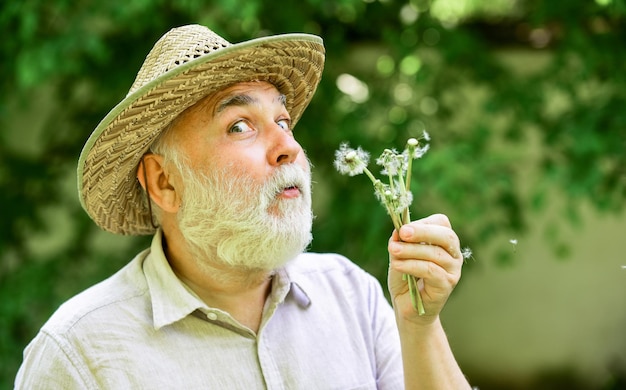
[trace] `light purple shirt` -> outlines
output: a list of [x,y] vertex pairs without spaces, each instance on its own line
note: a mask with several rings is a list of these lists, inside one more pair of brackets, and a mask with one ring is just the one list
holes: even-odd
[[377,280],[345,258],[334,254],[301,254],[273,277],[271,293],[266,302],[259,332],[255,333],[235,320],[226,312],[208,306],[175,276],[163,254],[160,231],[154,237],[151,248],[144,251],[115,275],[74,297],[60,307],[25,350],[24,360],[16,379],[16,388],[109,389],[191,389],[204,388],[227,389],[398,389],[404,388],[399,339],[393,313]]

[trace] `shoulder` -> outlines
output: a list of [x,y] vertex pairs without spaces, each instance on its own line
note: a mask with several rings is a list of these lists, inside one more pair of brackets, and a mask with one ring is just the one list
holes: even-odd
[[333,253],[304,253],[289,263],[286,269],[291,280],[303,288],[308,294],[336,298],[341,296],[350,301],[372,302],[385,300],[380,282],[373,276],[349,259],[341,255]]
[[290,262],[287,267],[288,272],[295,277],[301,276],[318,277],[344,277],[373,278],[373,277],[356,264],[349,259],[341,255],[334,253],[303,253]]
[[149,251],[144,251],[139,254],[127,265],[109,278],[79,293],[62,304],[42,327],[42,331],[51,335],[66,333],[84,322],[97,322],[101,316],[116,315],[115,311],[121,311],[120,306],[135,305],[139,302],[137,298],[147,295],[147,286],[142,270],[143,261]]
[[122,269],[107,279],[74,296],[61,305],[43,326],[36,336],[25,349],[23,362],[16,379],[16,388],[36,388],[40,387],[61,388],[97,388],[92,375],[83,355],[88,344],[93,346],[110,332],[112,322],[138,318],[137,313],[142,310],[146,313],[150,311],[147,286],[141,267],[148,251],[143,251]]
[[291,270],[303,273],[315,273],[338,272],[346,273],[357,272],[365,272],[356,264],[344,256],[334,253],[302,253],[288,264],[288,268]]

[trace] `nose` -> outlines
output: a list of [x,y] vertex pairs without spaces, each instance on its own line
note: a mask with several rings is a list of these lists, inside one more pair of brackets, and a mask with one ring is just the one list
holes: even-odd
[[282,128],[278,125],[272,126],[271,135],[271,145],[268,154],[268,162],[272,165],[280,165],[294,162],[297,158],[302,149],[301,145],[296,141],[291,130]]

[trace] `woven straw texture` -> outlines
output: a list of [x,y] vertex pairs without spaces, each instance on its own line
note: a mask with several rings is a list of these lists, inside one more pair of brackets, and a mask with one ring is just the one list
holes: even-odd
[[159,40],[146,58],[127,96],[100,123],[87,142],[80,156],[78,168],[78,187],[81,204],[97,225],[110,232],[135,235],[152,234],[154,230],[143,191],[136,178],[138,163],[160,133],[175,117],[207,95],[239,82],[257,80],[270,82],[287,97],[287,108],[295,125],[313,96],[321,77],[324,61],[324,49],[320,37],[303,34],[290,34],[261,38],[232,45],[206,27],[192,25],[172,29]]

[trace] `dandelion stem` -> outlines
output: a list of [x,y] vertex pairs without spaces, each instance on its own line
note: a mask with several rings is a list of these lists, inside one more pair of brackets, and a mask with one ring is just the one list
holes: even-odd
[[413,156],[417,144],[415,139],[410,139],[407,143],[407,167],[406,182],[405,186],[407,191],[410,191],[411,183]]
[[364,168],[364,173],[367,175],[375,186],[378,181],[378,180],[371,172],[368,168]]
[[[402,221],[403,224],[407,224],[410,223],[410,211],[408,206],[403,209],[401,217]],[[400,183],[401,191],[404,193],[408,193],[408,190],[406,185],[405,184],[403,176],[401,171],[399,171],[398,176],[398,182]]]
[[407,192],[410,191],[411,183],[411,179],[412,161],[414,161],[410,157],[407,166],[407,171],[405,185]]
[[407,187],[404,181],[404,177],[401,171],[399,171],[398,176],[398,182],[400,185],[401,190],[404,194],[406,192],[407,188]]
[[390,173],[388,176],[390,189],[391,189],[392,193],[395,193],[395,187],[393,177]]
[[407,284],[408,282],[408,287],[412,304],[413,307],[417,310],[418,305],[417,304],[416,294],[414,293],[416,289],[416,282],[415,278],[408,274],[406,274]]
[[398,232],[398,235],[400,229],[403,225],[402,221],[399,219],[394,210],[393,210],[389,207],[387,207],[387,210],[389,214],[391,217],[394,227]]
[[418,286],[417,284],[418,280],[412,275],[407,275],[408,281],[409,292],[411,297],[411,301],[414,308],[420,316],[425,314],[425,310],[421,296],[419,292]]

